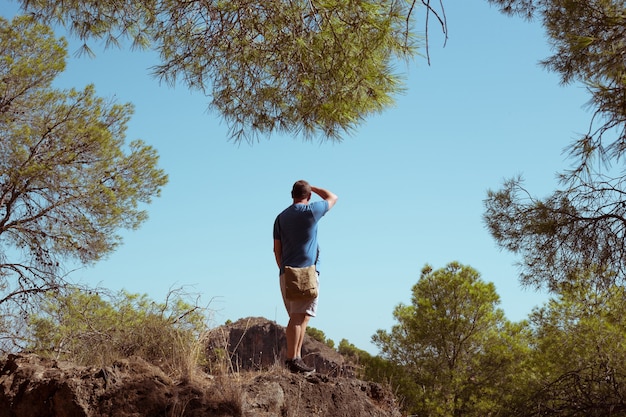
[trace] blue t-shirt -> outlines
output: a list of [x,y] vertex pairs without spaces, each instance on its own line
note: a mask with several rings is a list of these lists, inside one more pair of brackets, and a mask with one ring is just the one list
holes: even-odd
[[316,264],[318,257],[317,225],[319,221],[329,210],[328,202],[324,200],[305,204],[293,204],[278,215],[274,223],[273,236],[275,240],[280,240],[282,249],[281,260],[281,274],[283,271],[284,266],[304,267]]

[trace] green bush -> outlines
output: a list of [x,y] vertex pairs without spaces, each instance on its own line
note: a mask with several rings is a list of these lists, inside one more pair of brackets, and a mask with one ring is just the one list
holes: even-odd
[[306,334],[310,336],[312,338],[320,342],[325,344],[331,348],[332,349],[334,349],[334,341],[331,339],[326,339],[325,333],[322,331],[316,328],[310,326],[306,328]]
[[74,290],[63,296],[49,296],[42,305],[41,312],[30,319],[33,340],[30,349],[41,355],[71,361],[77,364],[103,366],[117,360],[137,355],[149,362],[159,366],[171,376],[190,377],[198,364],[204,360],[202,340],[207,328],[207,309],[185,302],[180,292],[170,292],[165,302],[157,304],[145,295],[133,294],[123,291],[105,298],[99,293]]

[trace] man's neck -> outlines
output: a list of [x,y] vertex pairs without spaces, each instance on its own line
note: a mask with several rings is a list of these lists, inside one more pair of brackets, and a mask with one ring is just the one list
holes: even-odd
[[309,204],[309,200],[305,199],[299,200],[294,199],[293,202],[293,204],[305,204],[305,205]]

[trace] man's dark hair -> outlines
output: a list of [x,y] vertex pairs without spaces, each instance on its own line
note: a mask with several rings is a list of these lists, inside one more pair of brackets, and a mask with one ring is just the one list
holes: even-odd
[[294,183],[291,194],[293,199],[300,200],[305,199],[309,197],[311,193],[311,186],[307,181],[303,180],[299,180]]

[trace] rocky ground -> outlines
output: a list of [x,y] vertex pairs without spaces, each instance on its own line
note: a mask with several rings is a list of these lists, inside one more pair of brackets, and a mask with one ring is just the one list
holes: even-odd
[[[248,370],[259,370],[266,369],[283,362],[286,351],[285,328],[264,318],[256,317],[249,317],[230,324],[218,327],[211,332],[206,343],[208,357],[219,363],[218,358],[227,352],[230,359],[229,366],[233,371]],[[304,361],[310,366],[314,367],[320,373],[331,376],[355,377],[354,366],[347,362],[337,351],[307,336],[304,341],[302,352]]]
[[298,417],[321,416],[354,417],[401,417],[394,396],[380,384],[361,381],[353,377],[352,367],[335,351],[320,343],[307,338],[303,354],[307,363],[316,366],[318,372],[308,377],[288,373],[281,364],[284,353],[284,328],[265,319],[249,318],[214,330],[206,345],[209,355],[229,355],[228,372],[201,372],[190,380],[176,381],[164,374],[161,369],[139,358],[123,360],[102,368],[86,367],[39,357],[31,354],[10,355],[0,360],[0,417],[219,417]]

